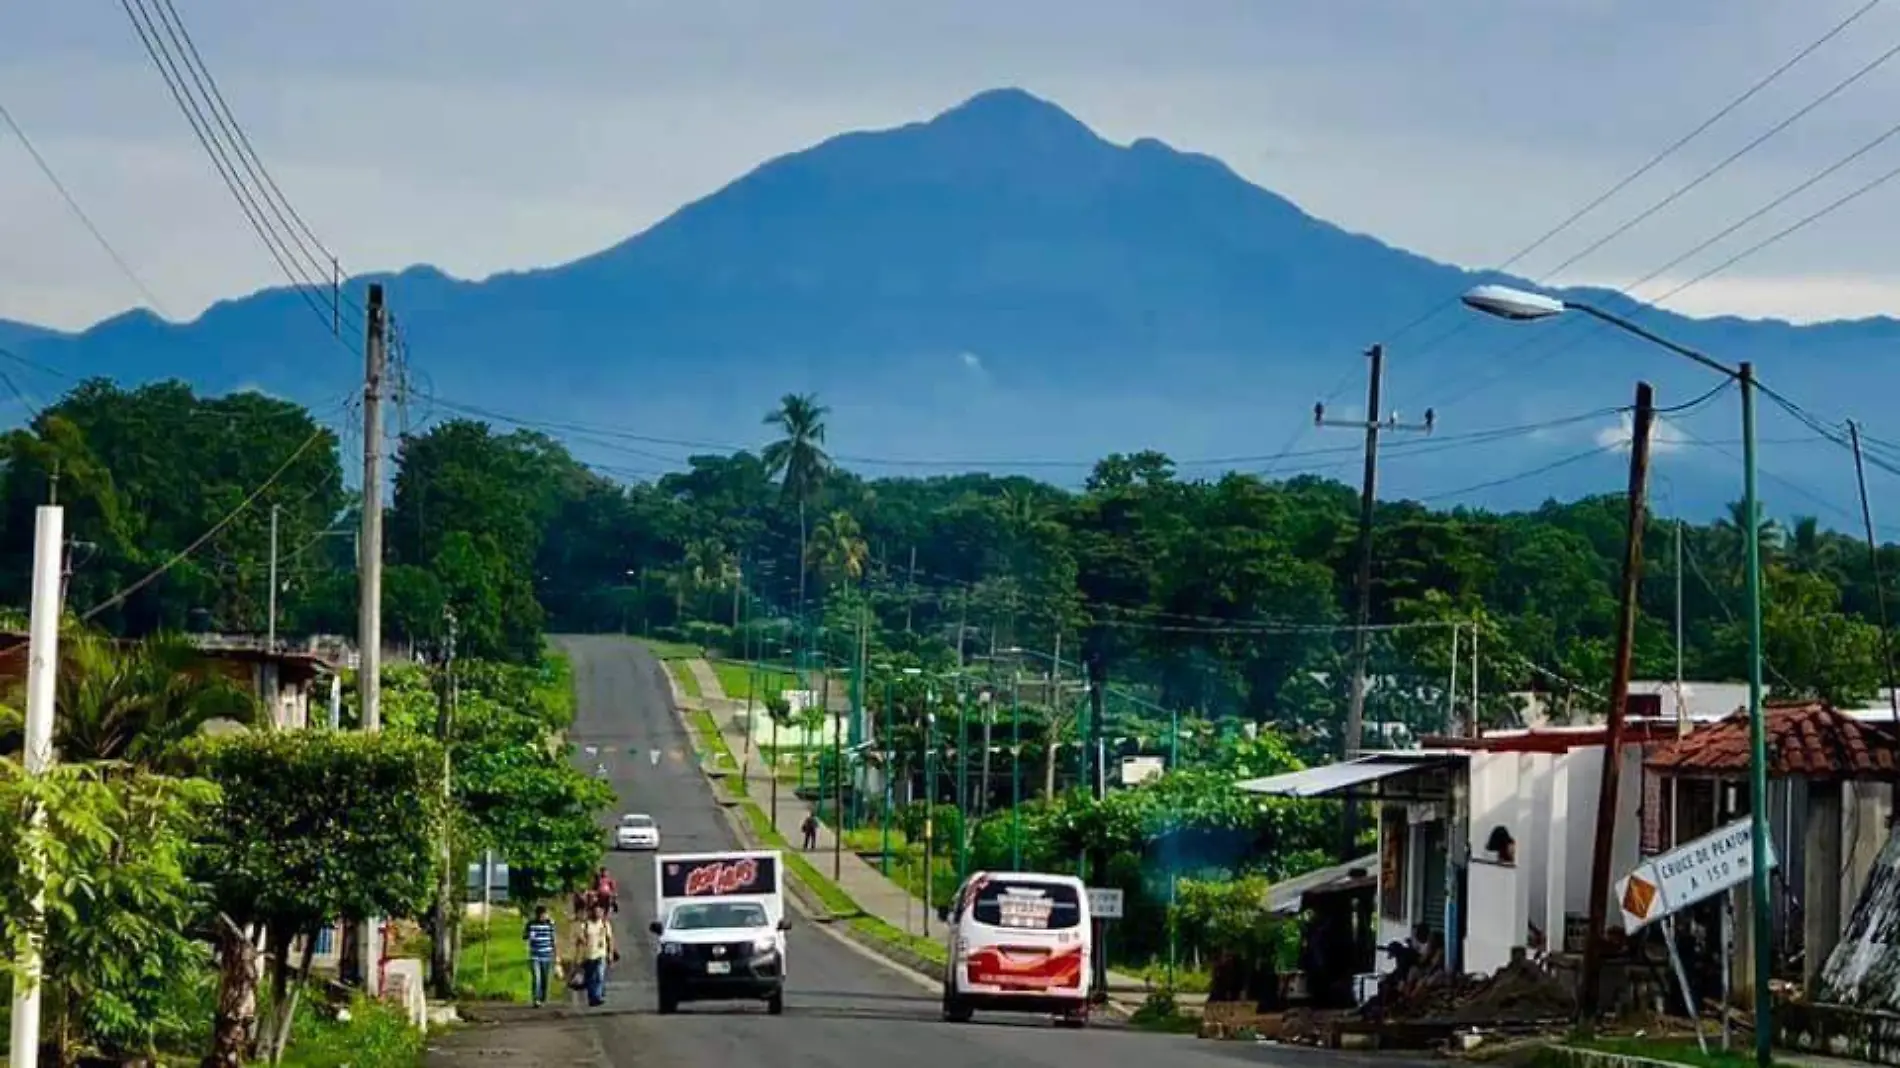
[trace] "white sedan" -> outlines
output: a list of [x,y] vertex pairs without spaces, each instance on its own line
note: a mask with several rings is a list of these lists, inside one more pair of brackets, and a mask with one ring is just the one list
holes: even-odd
[[625,814],[615,829],[614,844],[617,850],[657,850],[660,845],[660,836],[657,824],[650,816],[643,814]]

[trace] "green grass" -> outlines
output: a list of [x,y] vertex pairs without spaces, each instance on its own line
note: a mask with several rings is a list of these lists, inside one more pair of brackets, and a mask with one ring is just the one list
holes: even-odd
[[697,645],[687,643],[671,642],[652,639],[640,639],[657,658],[663,660],[692,659],[702,658],[705,654],[704,649]]
[[[1174,974],[1174,988],[1177,993],[1189,993],[1206,994],[1211,986],[1211,973],[1205,970],[1191,968],[1177,962]],[[1168,972],[1166,960],[1159,960],[1133,971],[1133,975],[1143,980],[1158,991],[1167,986]]]
[[752,665],[742,661],[719,660],[711,663],[726,698],[743,701],[749,698],[759,701],[787,690],[798,689],[796,674],[777,668],[762,666],[757,675],[757,686],[755,690]]
[[686,696],[696,698],[703,696],[699,682],[686,659],[667,659],[663,661],[669,671],[677,681]]
[[736,795],[745,796],[748,791],[745,781],[736,774],[740,765],[712,714],[703,710],[694,710],[687,713],[688,723],[692,731],[694,748],[702,757],[711,756],[716,758],[715,766],[724,768],[734,773],[725,777],[724,781],[728,789]]
[[[464,920],[462,932],[462,945],[458,956],[456,976],[459,996],[477,1000],[500,1001],[526,1001],[530,992],[530,977],[522,917],[514,911],[497,908],[490,923],[486,927],[478,920]],[[485,976],[482,967],[484,946],[487,952],[488,966]]]
[[1577,1047],[1626,1056],[1639,1057],[1699,1068],[1750,1068],[1754,1063],[1753,1040],[1745,1035],[1727,1052],[1712,1044],[1708,1054],[1703,1054],[1694,1038],[1656,1038],[1601,1037],[1589,1040],[1578,1040],[1567,1043]]
[[396,1006],[358,997],[350,1006],[349,1021],[339,1021],[304,997],[301,1001],[282,1064],[288,1068],[412,1068],[421,1064],[426,1045],[424,1033],[411,1027]]

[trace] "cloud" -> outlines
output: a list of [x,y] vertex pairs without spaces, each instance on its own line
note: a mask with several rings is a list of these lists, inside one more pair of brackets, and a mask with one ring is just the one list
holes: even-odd
[[[1803,4],[1757,0],[1564,0],[1520,5],[1474,0],[1399,5],[1388,0],[1202,0],[1191,20],[1138,0],[974,0],[937,9],[864,0],[630,6],[622,0],[568,0],[530,18],[504,0],[340,0],[315,8],[205,0],[192,6],[190,25],[232,108],[284,191],[347,268],[364,271],[430,262],[461,278],[560,262],[609,246],[765,160],[840,132],[917,121],[981,89],[1020,84],[1057,102],[1117,142],[1150,135],[1213,156],[1320,217],[1453,264],[1495,266],[1603,191],[1832,25],[1858,0]],[[103,231],[178,315],[283,279],[221,185],[124,19],[109,5],[25,4],[0,38],[0,96]],[[1881,132],[1899,62],[1814,112],[1559,276],[1624,283],[1650,272]],[[1803,317],[1892,309],[1900,297],[1878,199],[1869,197],[1683,295],[1675,308]],[[0,316],[75,328],[123,310],[139,298],[9,139],[0,135]],[[1900,34],[1900,10],[1876,10],[1515,268],[1543,275],[1823,93]],[[1859,171],[1807,194],[1706,255],[1715,261],[1816,208],[1867,177]],[[426,121],[361,122],[363,113]]]
[[986,374],[986,368],[980,356],[973,352],[965,351],[958,355],[959,362],[965,367],[978,374]]
[[[1658,416],[1653,421],[1650,438],[1650,449],[1653,456],[1678,451],[1689,438],[1686,434],[1664,418]],[[1633,416],[1625,412],[1616,424],[1602,428],[1595,436],[1596,444],[1600,447],[1627,453],[1630,449],[1634,433]]]

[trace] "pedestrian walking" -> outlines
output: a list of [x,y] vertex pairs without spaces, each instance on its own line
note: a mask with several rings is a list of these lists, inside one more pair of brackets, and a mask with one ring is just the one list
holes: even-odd
[[801,826],[803,840],[802,845],[803,850],[809,852],[816,848],[819,824],[815,814],[808,814]]
[[581,964],[589,1007],[598,1007],[604,1004],[606,970],[610,961],[617,962],[619,956],[616,947],[611,924],[602,908],[596,905],[589,909],[587,916],[576,928],[576,955]]
[[619,909],[618,890],[617,883],[603,865],[597,872],[593,891],[595,904],[611,913],[617,913]]
[[548,908],[544,905],[537,907],[533,918],[526,926],[523,934],[528,946],[531,981],[531,1001],[536,1008],[547,1003],[551,976],[559,969],[556,927],[549,914]]

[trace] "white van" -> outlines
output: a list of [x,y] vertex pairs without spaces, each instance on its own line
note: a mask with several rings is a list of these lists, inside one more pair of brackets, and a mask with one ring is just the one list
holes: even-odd
[[1054,1014],[1063,1027],[1087,1026],[1093,959],[1092,921],[1085,884],[1073,876],[1018,872],[977,872],[964,881],[952,904],[939,910],[948,930],[947,961],[943,984],[943,1019],[966,1023],[977,1009]]

